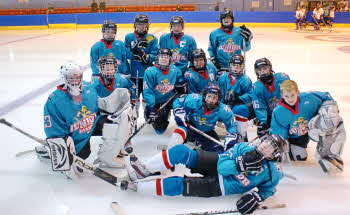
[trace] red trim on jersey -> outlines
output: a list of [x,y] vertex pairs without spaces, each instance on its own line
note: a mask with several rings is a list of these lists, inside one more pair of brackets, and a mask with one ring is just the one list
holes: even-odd
[[174,131],[174,133],[178,133],[180,136],[181,134],[181,136],[184,142],[186,139],[186,134],[184,130],[179,128],[176,128]]
[[259,80],[267,89],[270,93],[273,93],[275,90],[274,82],[275,80],[275,76],[273,76],[273,80],[272,81],[271,86],[270,86],[266,84],[260,80]]
[[59,85],[58,87],[57,85],[57,89],[62,91],[66,93],[68,93],[68,91],[67,90],[63,88],[63,85]]
[[168,159],[167,155],[167,151],[162,151],[162,156],[164,164],[168,170],[169,169],[172,168],[172,167],[169,162]]
[[298,95],[295,105],[295,110],[294,110],[288,105],[283,102],[285,100],[282,98],[280,99],[279,104],[280,105],[284,107],[288,110],[292,112],[293,115],[295,115],[299,113],[298,106],[299,101],[299,97]]
[[209,111],[207,109],[205,105],[204,106],[204,114],[209,116],[212,111],[213,110],[216,108],[213,108],[213,109]]
[[206,81],[208,78],[208,74],[206,68],[205,71],[201,73],[196,71],[192,66],[192,71],[199,73]]
[[161,179],[156,179],[156,193],[158,196],[162,196],[162,190],[161,181],[162,183]]
[[100,76],[99,78],[102,83],[106,88],[108,92],[114,91],[113,90],[114,83],[115,77],[113,80],[110,86],[106,85],[102,78]]
[[107,44],[103,39],[99,40],[104,43],[107,49],[111,49],[112,47],[113,42],[112,42],[109,44]]
[[143,37],[139,37],[139,36],[134,30],[134,34],[138,40],[139,39],[141,38],[142,40],[147,34]]
[[228,76],[229,74],[230,81],[230,85],[234,86],[235,84],[236,78],[233,78],[229,72]]
[[181,38],[184,34],[183,32],[177,39],[173,34],[171,34],[174,39],[174,43],[177,45],[178,45]]
[[231,31],[226,31],[222,26],[221,28],[227,35],[231,35],[232,33],[233,28],[232,27]]
[[170,66],[169,66],[167,70],[163,70],[160,68],[155,64],[154,65],[155,67],[162,71],[163,75],[168,75],[168,73]]
[[244,122],[248,122],[248,119],[240,116],[234,115],[236,116],[234,116],[236,121]]

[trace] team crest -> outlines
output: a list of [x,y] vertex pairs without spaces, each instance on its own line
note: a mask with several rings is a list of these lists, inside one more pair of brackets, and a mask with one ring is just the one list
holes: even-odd
[[92,113],[83,105],[81,109],[77,114],[75,118],[76,122],[70,126],[70,132],[72,133],[75,131],[79,130],[79,133],[89,133],[91,130],[93,125],[96,118],[96,113]]
[[174,88],[174,86],[170,84],[171,83],[167,80],[169,79],[167,79],[160,81],[160,85],[159,83],[155,88],[155,90],[156,90],[163,94],[163,95],[173,90]]
[[279,98],[278,100],[276,96],[274,96],[274,97],[270,99],[268,106],[270,110],[273,110],[279,103]]
[[186,57],[183,55],[181,55],[178,49],[178,48],[174,49],[172,51],[173,54],[172,55],[172,62],[174,63],[178,63],[182,60],[186,60]]
[[240,45],[236,45],[233,41],[231,37],[230,39],[227,40],[224,45],[219,46],[219,50],[223,50],[224,53],[231,54],[235,52],[237,50],[241,50]]
[[300,136],[304,135],[308,133],[308,120],[306,120],[302,117],[299,117],[298,120],[293,123],[289,131],[289,132],[292,136],[294,134]]

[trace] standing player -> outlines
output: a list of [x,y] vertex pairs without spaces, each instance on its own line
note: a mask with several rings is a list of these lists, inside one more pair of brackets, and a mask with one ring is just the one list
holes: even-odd
[[333,5],[329,11],[329,13],[326,17],[325,15],[325,19],[324,19],[326,24],[329,25],[330,28],[332,28],[333,23],[335,15],[335,8]]
[[222,91],[222,101],[230,107],[235,115],[235,117],[237,124],[238,133],[241,137],[247,141],[247,136],[248,120],[255,118],[254,110],[251,104],[252,102],[252,96],[253,92],[252,87],[252,82],[250,78],[245,74],[244,67],[244,57],[241,55],[235,54],[230,57],[229,63],[229,72],[224,74],[219,78],[218,82],[219,86]]
[[296,21],[295,19],[296,25],[296,30],[301,29],[302,29],[303,22],[304,18],[304,13],[300,7],[298,7],[296,13],[295,18],[296,16]]
[[321,15],[322,15],[319,7],[316,7],[313,12],[312,16],[314,25],[314,29],[316,30],[320,30]]
[[186,140],[190,142],[194,142],[206,151],[211,151],[221,153],[224,149],[223,147],[201,135],[187,128],[189,124],[217,140],[220,140],[217,133],[215,132],[214,128],[218,120],[225,124],[228,134],[226,135],[225,142],[226,148],[231,147],[236,144],[238,139],[237,134],[237,128],[232,111],[228,106],[220,102],[221,95],[221,91],[218,85],[214,84],[210,84],[202,91],[202,95],[196,94],[189,94],[184,97],[176,99],[173,104],[174,114],[175,120],[178,126],[178,128],[174,130],[174,132],[169,143],[169,148],[178,144],[183,144]]
[[270,127],[271,119],[271,115],[273,110],[278,104],[281,97],[280,89],[280,85],[283,81],[291,79],[284,73],[274,73],[271,62],[266,58],[262,58],[255,61],[254,67],[256,75],[258,80],[254,83],[253,88],[252,101],[253,99],[253,106],[255,113],[256,117],[259,121],[257,131],[257,135],[262,136],[267,133]]
[[192,51],[190,61],[191,62],[190,66],[185,73],[184,76],[188,84],[188,89],[189,93],[197,93],[197,94],[201,93],[203,89],[207,86],[211,84],[216,84],[216,76],[217,70],[215,66],[210,62],[207,62],[206,56],[205,52],[201,49],[196,49]]
[[[132,113],[132,109],[130,103],[130,96],[127,89],[120,89],[106,98],[99,98],[95,89],[92,85],[87,85],[83,84],[83,73],[80,67],[74,63],[70,62],[63,65],[60,69],[60,73],[63,84],[59,86],[49,97],[44,107],[44,130],[47,136],[46,142],[48,143],[51,152],[50,156],[47,148],[43,146],[35,147],[37,155],[40,160],[47,161],[52,160],[52,166],[55,171],[63,171],[68,177],[72,177],[81,171],[69,162],[69,152],[85,159],[90,155],[90,136],[102,136],[103,142],[97,154],[101,163],[108,167],[122,167],[122,165],[114,160],[121,150],[122,146],[131,134],[133,126]],[[110,113],[110,115],[100,116],[99,109],[101,109],[106,113]]]
[[[138,100],[143,88],[143,79],[145,70],[151,66],[153,61],[155,61],[155,57],[158,49],[158,39],[152,34],[148,34],[149,26],[149,20],[147,16],[142,14],[138,14],[134,20],[134,32],[130,33],[125,36],[125,44],[127,53],[127,57],[130,61],[131,73],[131,79],[135,84],[137,88],[137,98]],[[139,103],[137,100],[137,111]]]
[[[208,197],[224,196],[234,194],[245,194],[236,202],[236,209],[242,214],[251,214],[268,198],[276,193],[276,187],[283,176],[281,166],[274,160],[278,160],[283,152],[285,142],[277,135],[266,135],[257,146],[245,142],[237,145],[220,155],[212,152],[208,152],[201,150],[191,150],[187,147],[183,145],[179,145],[157,154],[143,163],[133,154],[130,158],[131,162],[127,164],[127,169],[131,180],[135,180],[138,178],[145,178],[155,173],[163,171],[171,168],[177,164],[183,164],[190,169],[192,173],[200,173],[204,177],[171,177],[145,180],[137,182],[134,181],[121,181],[121,190],[129,190],[140,193],[156,196],[176,196],[180,195],[185,196]],[[246,194],[245,193],[255,188],[258,189]]]
[[161,134],[167,129],[169,122],[169,117],[170,111],[172,107],[172,101],[168,102],[166,106],[160,111],[156,113],[157,109],[170,99],[175,93],[182,94],[186,93],[187,83],[185,83],[182,74],[181,70],[172,64],[171,61],[172,54],[170,50],[165,48],[160,48],[157,53],[154,66],[147,69],[144,76],[143,94],[146,104],[144,114],[146,121],[152,125],[156,132],[156,133]]
[[[211,60],[218,69],[227,69],[229,65],[228,64],[230,57],[234,54],[241,54],[243,50],[249,51],[251,47],[251,40],[253,37],[251,32],[245,25],[238,27],[234,27],[234,18],[233,13],[229,10],[225,10],[220,13],[220,17],[221,27],[215,30],[210,33],[208,50]],[[219,75],[222,71],[218,71]],[[245,42],[245,47],[243,46]]]
[[324,172],[330,172],[334,168],[339,171],[343,171],[343,162],[340,156],[342,153],[344,144],[346,140],[346,136],[343,121],[339,114],[339,110],[337,104],[328,92],[311,92],[299,93],[297,84],[291,80],[286,80],[280,85],[282,98],[273,112],[272,116],[271,129],[270,133],[279,135],[284,139],[289,141],[290,145],[290,158],[293,160],[305,161],[307,158],[307,153],[306,149],[309,141],[309,136],[313,140],[318,143],[315,157]]
[[184,73],[186,71],[191,54],[193,50],[197,48],[196,42],[193,37],[184,34],[183,29],[184,31],[184,19],[180,16],[173,16],[170,21],[170,33],[163,34],[160,38],[159,43],[159,48],[169,48],[172,52],[172,61],[175,65],[177,67]]
[[117,32],[117,25],[112,20],[108,20],[103,23],[102,27],[102,31],[103,39],[93,45],[90,52],[90,56],[92,73],[92,81],[99,77],[99,71],[97,67],[97,62],[102,56],[109,55],[113,56],[116,60],[117,66],[118,64],[118,69],[119,73],[125,74],[129,74],[129,65],[127,61],[126,52],[125,46],[123,42],[119,40],[115,40]]

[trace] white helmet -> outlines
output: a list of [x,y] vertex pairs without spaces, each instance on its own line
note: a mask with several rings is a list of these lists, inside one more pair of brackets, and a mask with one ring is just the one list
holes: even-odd
[[80,66],[73,62],[67,62],[62,65],[60,69],[60,73],[61,79],[64,85],[64,89],[66,89],[70,94],[74,96],[78,96],[82,91],[83,73],[83,72]]

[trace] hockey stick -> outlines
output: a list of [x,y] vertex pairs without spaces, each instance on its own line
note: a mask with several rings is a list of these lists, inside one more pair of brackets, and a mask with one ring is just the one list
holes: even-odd
[[[197,212],[192,212],[177,214],[172,214],[175,215],[210,215],[223,214],[238,213],[240,212],[236,209],[230,209],[228,210],[215,210],[211,211]],[[284,208],[288,205],[284,204],[274,204],[276,205],[268,206],[262,206],[258,207],[259,210],[274,209],[280,208]]]
[[[123,144],[125,145],[134,137],[149,123],[145,122],[138,128],[134,130],[136,131],[127,139],[127,141]],[[175,92],[166,102],[157,109],[155,113],[157,113],[165,107],[177,94],[177,92]],[[130,154],[134,151],[133,150],[132,146],[129,146],[125,148],[125,151],[129,154]]]
[[34,149],[30,149],[32,150],[27,150],[19,152],[15,154],[15,157],[20,157],[26,154],[27,154],[31,153],[35,151]]
[[[115,186],[117,186],[117,177],[93,165],[89,163],[83,159],[73,154],[73,162],[79,167],[90,172],[97,177]],[[45,146],[47,146],[47,144],[45,140],[41,139],[38,138],[15,126],[11,123],[2,118],[1,120],[0,118],[0,122],[9,127],[14,129],[19,132],[35,141]]]
[[189,126],[187,127],[194,131],[208,139],[221,146],[224,147],[224,144],[221,142],[212,137],[196,128],[189,124],[186,124]]

